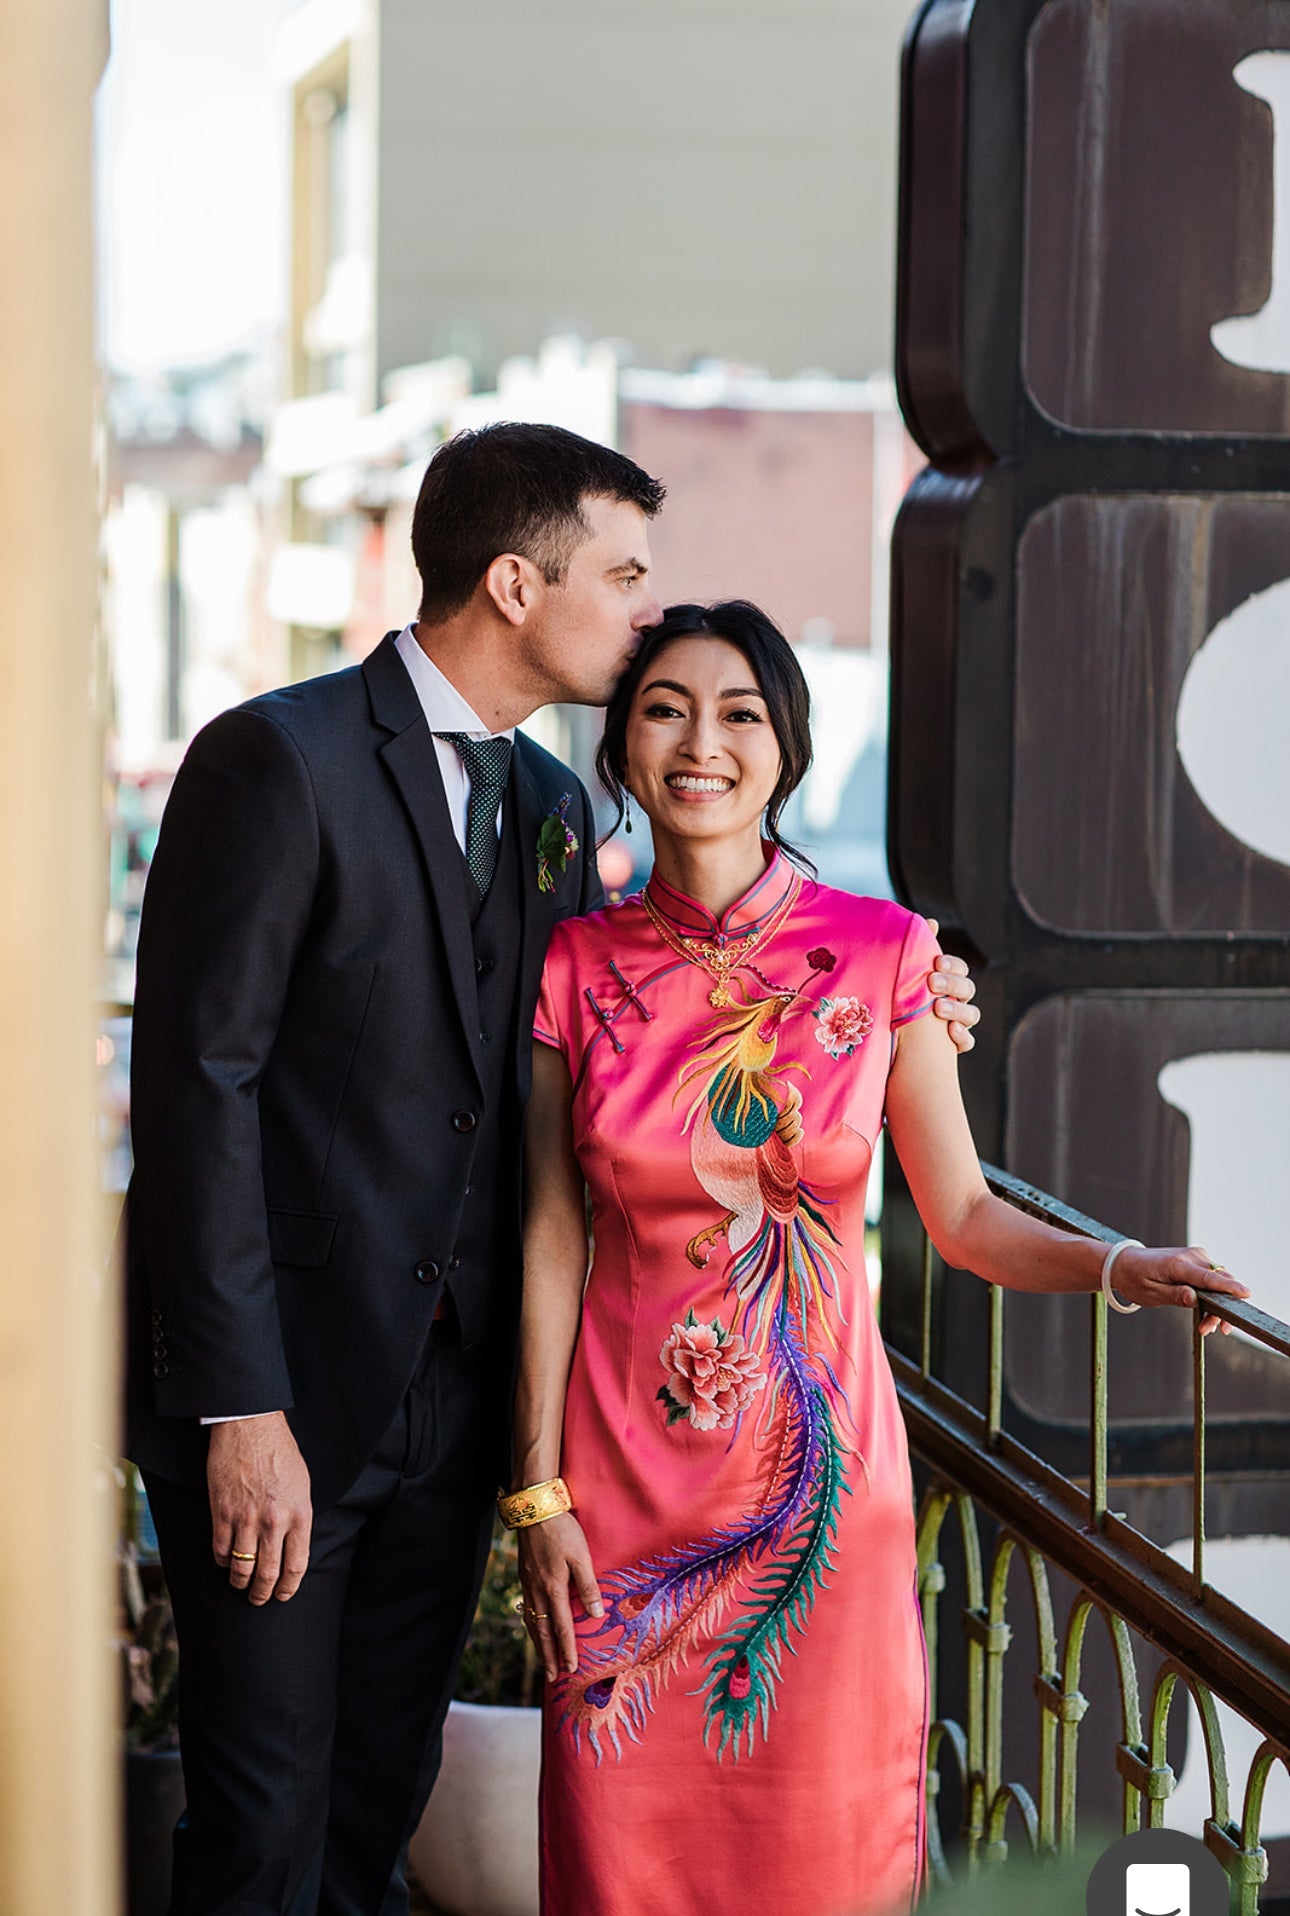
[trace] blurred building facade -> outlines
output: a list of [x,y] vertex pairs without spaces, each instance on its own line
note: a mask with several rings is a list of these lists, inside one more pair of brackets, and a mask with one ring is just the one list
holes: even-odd
[[217,362],[144,375],[109,377],[105,398],[108,457],[104,523],[105,615],[112,638],[112,703],[115,762],[132,773],[159,770],[209,717],[279,677],[284,662],[280,638],[269,630],[262,568],[269,528],[261,472],[269,368],[265,355],[237,354]]
[[[377,609],[371,582],[390,538],[383,498],[368,495],[361,538],[340,523],[314,473],[385,448],[390,426],[427,456],[435,440],[419,402],[440,420],[455,395],[408,386],[403,367],[460,368],[458,397],[504,384],[523,417],[512,361],[558,334],[605,341],[616,360],[675,373],[712,358],[786,378],[812,367],[854,381],[891,365],[896,79],[905,1],[766,3],[751,11],[724,0],[647,11],[566,0],[536,9],[526,0],[496,0],[468,9],[427,0],[302,0],[281,29],[280,66],[291,124],[290,300],[274,463],[285,484],[281,545],[271,578],[271,608],[292,628],[291,671],[300,676],[334,663],[334,631],[350,631],[354,606]],[[613,441],[618,422],[596,406],[562,422]]]
[[398,366],[461,353],[491,382],[502,361],[558,330],[630,341],[642,363],[677,369],[711,355],[763,366],[779,377],[813,366],[858,378],[891,364],[898,52],[910,11],[904,0],[761,0],[755,9],[727,0],[644,8],[595,0],[476,0],[305,0],[284,22],[280,55],[293,121],[292,393],[345,388],[370,407],[385,375]]

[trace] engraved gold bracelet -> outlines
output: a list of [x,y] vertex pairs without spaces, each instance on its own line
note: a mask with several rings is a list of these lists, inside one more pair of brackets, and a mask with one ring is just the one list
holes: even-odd
[[568,1488],[563,1479],[559,1476],[509,1494],[499,1492],[497,1504],[500,1519],[507,1528],[515,1530],[531,1526],[572,1510],[573,1504]]

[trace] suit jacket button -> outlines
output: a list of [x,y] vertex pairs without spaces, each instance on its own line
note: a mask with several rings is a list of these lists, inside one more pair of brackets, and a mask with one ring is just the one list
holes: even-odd
[[430,1284],[436,1281],[440,1274],[439,1266],[435,1261],[425,1260],[416,1265],[414,1275],[421,1284]]
[[455,1255],[450,1258],[448,1266],[449,1271],[454,1271],[460,1268],[461,1260],[460,1256]]
[[471,1111],[463,1109],[453,1114],[452,1121],[454,1129],[461,1133],[468,1133],[476,1127],[477,1121],[476,1115]]
[[153,1367],[153,1374],[156,1379],[164,1379],[168,1374],[168,1365],[163,1362],[156,1362]]
[[158,1327],[163,1323],[163,1313],[158,1309],[154,1309],[151,1314],[151,1321],[153,1326]]

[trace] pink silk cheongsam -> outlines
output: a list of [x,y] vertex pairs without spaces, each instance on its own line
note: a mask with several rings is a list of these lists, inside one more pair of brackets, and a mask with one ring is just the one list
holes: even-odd
[[579,1672],[550,1686],[545,1707],[541,1842],[544,1916],[826,1916],[908,1910],[921,1882],[927,1682],[918,1608],[911,1480],[905,1434],[866,1283],[864,1199],[897,1027],[927,1012],[936,944],[924,921],[896,905],[824,888],[777,855],[722,921],[654,876],[649,893],[675,942],[741,938],[778,915],[777,927],[723,991],[718,980],[671,949],[638,896],[555,929],[534,1034],[564,1054],[575,1087],[572,1110],[577,1156],[593,1202],[594,1254],[568,1386],[561,1464],[589,1543],[607,1615],[578,1619]]

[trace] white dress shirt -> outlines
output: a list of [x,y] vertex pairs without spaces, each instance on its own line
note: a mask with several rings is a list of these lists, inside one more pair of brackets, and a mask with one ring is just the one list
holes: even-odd
[[[426,654],[416,639],[414,626],[409,623],[397,637],[394,645],[410,676],[432,735],[445,731],[457,732],[480,738],[499,736],[514,742],[514,727],[497,734],[491,733],[451,682]],[[465,853],[470,782],[465,766],[454,746],[436,735],[432,738],[444,786],[453,830],[460,849]],[[200,1419],[203,1425],[247,1419],[212,1416]],[[500,837],[502,808],[499,802],[497,828]]]
[[[432,734],[450,730],[483,739],[495,736],[514,741],[514,727],[496,734],[489,731],[459,692],[422,649],[410,623],[398,636],[394,644],[411,678]],[[433,738],[454,832],[460,848],[465,852],[470,781],[462,760],[452,745],[437,736]],[[500,837],[502,807],[499,803],[498,828]]]

